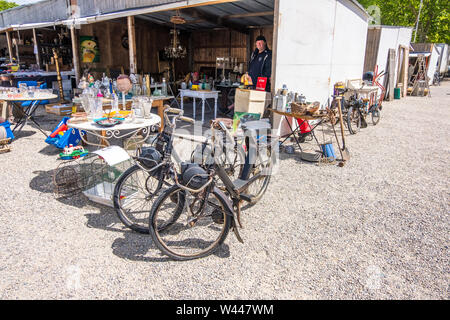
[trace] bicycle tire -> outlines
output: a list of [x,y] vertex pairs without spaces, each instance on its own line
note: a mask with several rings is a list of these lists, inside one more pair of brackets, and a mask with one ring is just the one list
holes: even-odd
[[359,110],[360,109],[356,109],[352,106],[348,108],[347,119],[347,125],[348,129],[351,134],[355,134],[359,132],[361,127],[361,114]]
[[[262,178],[255,180],[244,192],[253,199],[249,204],[253,205],[260,201],[262,197],[265,193],[267,189],[270,182],[271,176],[271,168],[273,163],[272,158],[272,151],[270,146],[267,146],[267,153],[266,156],[268,157],[263,159],[261,155],[258,155],[257,159],[257,163],[253,165],[246,163],[243,169],[243,173],[241,176],[241,180],[250,180],[254,176],[262,172],[263,172]],[[252,170],[247,170],[245,166],[253,166]],[[246,177],[245,172],[250,172]]]
[[[114,208],[119,218],[124,225],[134,231],[145,234],[149,234],[148,223],[148,215],[150,212],[152,202],[160,190],[150,190],[157,188],[158,179],[141,169],[138,165],[134,165],[125,171],[121,176],[115,185],[113,197]],[[139,211],[132,211],[131,208],[133,204],[138,205]],[[151,182],[155,188],[151,188],[150,184]]]
[[381,116],[381,114],[380,110],[378,106],[377,105],[371,113],[372,122],[374,126],[378,124],[380,120]]
[[[214,221],[213,215],[215,211],[211,214],[211,221],[207,221],[207,217],[203,220],[199,219],[194,226],[188,226],[188,219],[185,191],[175,185],[165,191],[154,201],[149,218],[149,229],[153,242],[163,254],[175,260],[184,261],[201,258],[209,255],[215,252],[222,244],[225,240],[230,230],[233,218],[227,211],[226,200],[221,192],[214,191],[208,194],[213,195],[218,201],[218,206],[221,206],[223,221]],[[167,208],[169,212],[168,217],[177,217],[176,221],[171,221],[170,227],[166,227],[167,223],[163,223],[164,228],[160,228],[160,221],[164,222],[162,207],[166,208],[170,203],[166,204],[166,200],[176,194],[183,205],[178,204],[174,209],[176,213],[170,213],[171,208]],[[192,235],[194,229],[203,232],[217,228],[217,226],[223,226],[216,239],[215,236],[209,245],[207,240],[194,238]],[[183,244],[186,250],[193,249],[195,245],[206,247],[200,248],[200,252],[188,253],[182,249]],[[178,239],[170,240],[177,237],[181,232],[188,238],[183,241]],[[208,222],[214,223],[208,226]]]

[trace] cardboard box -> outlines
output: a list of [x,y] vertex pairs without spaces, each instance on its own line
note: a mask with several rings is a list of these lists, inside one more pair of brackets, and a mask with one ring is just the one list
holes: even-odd
[[58,115],[66,116],[71,114],[72,112],[72,106],[68,105],[46,105],[45,108],[47,113]]
[[271,102],[271,93],[262,91],[241,89],[236,89],[235,102],[235,109],[234,107],[235,112],[239,112],[263,114],[266,108]]

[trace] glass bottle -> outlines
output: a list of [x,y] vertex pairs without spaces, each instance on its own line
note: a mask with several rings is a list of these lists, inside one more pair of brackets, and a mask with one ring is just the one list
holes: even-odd
[[165,78],[163,78],[162,81],[162,85],[161,94],[162,96],[166,96],[168,95],[167,92],[167,84]]

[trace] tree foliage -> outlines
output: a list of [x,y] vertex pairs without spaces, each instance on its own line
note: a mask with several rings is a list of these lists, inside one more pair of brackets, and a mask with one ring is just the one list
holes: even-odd
[[2,11],[8,9],[13,8],[19,5],[17,4],[16,3],[3,0],[0,0],[0,11]]
[[[423,4],[417,34],[416,42],[446,43],[450,44],[450,0],[423,0]],[[381,25],[391,25],[415,27],[420,7],[420,0],[359,0],[360,3],[367,9],[374,5],[380,7],[381,21]],[[414,39],[414,31],[413,36]]]

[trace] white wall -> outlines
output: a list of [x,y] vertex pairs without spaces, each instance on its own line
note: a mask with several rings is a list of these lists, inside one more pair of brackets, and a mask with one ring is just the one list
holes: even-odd
[[275,90],[280,89],[284,83],[292,91],[304,94],[308,101],[320,101],[323,105],[327,102],[333,91],[334,82],[343,81],[349,78],[362,78],[367,33],[367,15],[350,0],[279,0],[279,24],[277,46]]
[[337,1],[334,38],[331,68],[331,78],[329,82],[329,94],[332,93],[334,84],[339,81],[345,82],[348,79],[361,79],[363,75],[367,34],[367,23],[366,19],[362,19],[361,15],[356,12],[353,4],[348,1]]
[[435,45],[433,45],[432,48],[433,48],[431,54],[430,60],[428,66],[428,74],[427,72],[429,79],[429,85],[432,85],[433,83],[434,73],[435,73],[437,69],[437,65],[439,58],[440,57],[437,49]]
[[440,59],[439,71],[441,74],[446,73],[447,73],[448,69],[448,65],[449,51],[448,53],[449,46],[446,44],[440,44],[436,45],[439,47],[440,54],[440,56],[439,61]]
[[[395,79],[397,79],[398,69],[398,51],[400,44],[409,48],[412,35],[412,28],[398,27],[392,27],[382,26],[378,53],[377,62],[379,72],[387,70],[388,64],[388,59],[389,49],[394,49],[396,52],[395,75]],[[383,84],[385,80],[383,76],[379,82]]]

